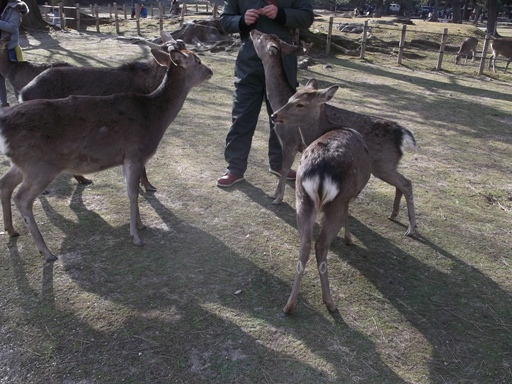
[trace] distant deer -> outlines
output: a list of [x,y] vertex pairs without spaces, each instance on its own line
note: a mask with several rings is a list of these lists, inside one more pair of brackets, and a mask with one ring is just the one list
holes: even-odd
[[[166,67],[163,67],[152,58],[146,62],[130,62],[114,68],[88,67],[70,67],[66,68],[56,67],[48,70],[34,78],[20,91],[20,101],[25,101],[37,99],[53,99],[62,98],[72,95],[80,95],[103,96],[126,92],[134,92],[148,94],[156,89],[161,83],[166,73]],[[160,49],[166,52],[170,48],[181,50],[187,49],[182,39],[176,41],[167,31],[161,31],[162,45],[146,42],[151,48]],[[145,167],[140,180],[147,192],[153,192],[157,189],[149,182]],[[80,184],[90,184],[92,181],[80,175],[73,175]]]
[[25,61],[15,62],[10,61],[8,47],[10,40],[11,37],[0,39],[0,74],[6,78],[13,87],[17,99],[20,91],[25,86],[38,75],[50,68],[72,67],[71,64],[63,62],[47,63],[41,63]]
[[[311,133],[301,138],[298,130],[288,127],[280,138],[283,149],[283,174],[287,173],[293,162],[301,141],[307,146],[324,133],[335,127],[343,126],[355,129],[362,135],[368,147],[372,161],[372,175],[396,187],[392,213],[389,218],[394,220],[399,213],[401,196],[405,196],[408,211],[409,225],[405,234],[410,236],[416,232],[416,219],[414,206],[412,185],[411,181],[398,172],[397,167],[403,154],[403,144],[406,143],[413,148],[416,148],[414,136],[410,131],[393,121],[378,118],[350,111],[328,104],[321,104],[322,122],[318,130],[312,128]],[[288,44],[282,41],[276,35],[264,34],[256,30],[251,30],[251,37],[258,55],[262,60],[265,72],[267,96],[274,110],[279,110],[274,106],[284,105],[282,100],[288,100],[295,93],[287,82],[282,63],[281,56],[300,48]],[[279,124],[276,124],[276,131],[279,135]],[[301,127],[306,128],[303,120]],[[316,79],[311,85],[316,85]]]
[[122,164],[124,170],[126,186],[130,202],[130,234],[135,245],[142,246],[143,242],[138,233],[143,227],[138,206],[138,183],[146,161],[154,154],[163,135],[182,107],[191,88],[199,85],[211,77],[213,73],[194,53],[173,50],[168,54],[159,49],[151,49],[152,54],[159,64],[168,67],[167,74],[158,88],[148,95],[133,93],[116,94],[109,96],[72,96],[62,99],[28,101],[7,109],[0,116],[0,149],[11,161],[11,168],[0,180],[0,192],[5,230],[11,237],[19,235],[12,224],[11,200],[12,194],[17,185],[22,184],[13,198],[39,250],[49,262],[57,259],[47,247],[34,219],[32,208],[35,198],[61,173],[92,173]]
[[310,81],[305,89],[292,96],[287,104],[273,114],[272,117],[275,122],[297,127],[303,137],[320,137],[312,142],[304,151],[297,171],[296,186],[296,202],[297,220],[300,242],[299,259],[293,288],[287,303],[283,310],[287,314],[295,311],[300,284],[311,249],[313,229],[318,211],[323,211],[321,229],[315,244],[317,266],[320,276],[323,301],[330,311],[335,311],[336,307],[331,297],[328,278],[327,263],[327,254],[331,243],[344,225],[345,229],[345,243],[349,245],[353,244],[348,226],[349,202],[358,195],[368,182],[371,172],[371,158],[365,142],[361,135],[353,129],[339,129],[335,126],[329,125],[330,130],[322,135],[322,123],[330,124],[321,117],[324,103],[331,99],[339,87],[333,86],[323,90],[317,90]]
[[504,71],[505,74],[509,65],[512,60],[512,39],[502,38],[493,38],[491,45],[493,52],[490,58],[489,63],[489,70],[492,62],[493,70],[496,73],[495,63],[496,59],[500,54],[508,58]]
[[462,42],[459,50],[457,53],[455,63],[459,64],[462,57],[466,58],[465,59],[464,63],[467,63],[467,58],[469,53],[471,53],[472,59],[473,62],[475,59],[476,53],[476,49],[478,44],[478,40],[474,37],[468,37]]

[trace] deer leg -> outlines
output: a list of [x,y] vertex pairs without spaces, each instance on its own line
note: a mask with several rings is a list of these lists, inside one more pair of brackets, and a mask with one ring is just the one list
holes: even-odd
[[20,235],[14,228],[12,220],[12,214],[11,201],[13,192],[17,185],[19,185],[23,180],[23,176],[19,168],[14,165],[12,165],[8,172],[0,179],[0,190],[3,215],[4,227],[10,237],[16,237]]
[[38,228],[33,215],[33,202],[45,189],[58,174],[59,173],[41,172],[39,171],[37,175],[25,175],[23,182],[18,191],[14,196],[14,200],[22,216],[24,221],[28,228],[33,238],[40,253],[45,257],[46,261],[51,262],[56,261],[57,257],[49,250]]
[[387,218],[394,220],[397,216],[399,212],[399,207],[402,194],[405,196],[408,213],[409,225],[405,235],[410,236],[414,235],[417,226],[414,205],[412,185],[411,181],[402,175],[395,169],[393,171],[382,169],[378,167],[374,167],[375,163],[372,166],[372,173],[377,177],[396,188],[392,214]]
[[144,187],[147,193],[148,192],[155,192],[157,191],[156,187],[155,187],[149,182],[146,171],[146,167],[144,167],[141,175],[140,182]]
[[310,205],[303,207],[307,204],[301,204],[299,203],[297,207],[297,219],[299,231],[300,241],[299,255],[297,265],[296,274],[291,293],[283,310],[284,314],[289,314],[293,313],[296,307],[297,303],[298,294],[301,282],[305,269],[306,264],[310,255],[313,229],[316,217],[316,210]]
[[123,170],[126,180],[126,186],[130,204],[130,233],[133,243],[138,246],[143,246],[144,243],[138,234],[138,230],[141,230],[145,228],[141,220],[138,205],[139,183],[142,172],[143,166],[142,164],[130,163],[125,163],[123,166]]
[[342,207],[341,212],[336,209],[330,209],[324,210],[324,215],[322,222],[321,230],[315,244],[315,251],[317,263],[321,284],[323,302],[327,307],[330,312],[336,311],[336,306],[331,296],[328,277],[327,260],[327,255],[330,245],[339,232],[342,226],[345,225],[345,241],[347,244],[347,234],[351,244],[352,243],[351,236],[347,225],[348,223],[348,203],[345,203]]
[[509,58],[506,65],[504,72],[505,74],[506,72],[508,67],[512,59],[512,58]]
[[287,175],[293,164],[297,151],[294,147],[294,149],[286,149],[288,150],[283,149],[283,160],[282,164],[281,173],[277,187],[273,197],[275,198],[271,204],[277,205],[282,202],[285,190]]
[[73,176],[78,183],[84,185],[88,185],[92,184],[92,180],[88,179],[81,175],[73,175]]

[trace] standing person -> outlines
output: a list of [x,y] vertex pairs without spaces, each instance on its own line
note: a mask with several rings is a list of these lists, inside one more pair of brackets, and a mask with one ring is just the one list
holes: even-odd
[[[10,42],[8,46],[9,52],[9,59],[14,62],[23,60],[18,56],[21,56],[21,51],[18,45],[19,41],[19,26],[21,22],[21,17],[29,12],[29,9],[25,2],[18,0],[0,0],[0,38],[10,38]],[[7,95],[5,79],[1,74],[0,76],[0,102],[2,107],[9,106],[7,99]]]
[[[256,29],[264,33],[277,35],[281,40],[291,43],[292,37],[291,32],[298,28],[306,29],[310,27],[314,19],[313,8],[310,0],[227,0],[220,18],[221,25],[226,33],[240,33],[242,44],[236,60],[232,113],[232,123],[227,134],[224,152],[225,158],[228,164],[225,174],[217,180],[217,187],[228,187],[244,179],[249,153],[263,100],[265,100],[267,112],[270,116],[272,111],[265,94],[265,78],[263,65],[256,53],[249,34],[252,29]],[[270,173],[280,176],[282,161],[282,152],[279,140],[270,121],[270,130],[268,156],[269,156]],[[297,85],[297,58],[294,53],[283,58],[285,70],[288,80],[294,90]],[[290,180],[295,180],[295,171],[290,171],[286,177]]]

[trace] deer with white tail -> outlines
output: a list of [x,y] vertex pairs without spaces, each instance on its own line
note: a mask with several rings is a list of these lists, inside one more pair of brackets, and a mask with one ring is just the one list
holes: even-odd
[[153,156],[164,133],[181,109],[190,90],[212,77],[213,73],[193,52],[173,50],[167,53],[159,49],[152,49],[151,53],[160,65],[167,67],[167,73],[159,87],[150,94],[126,93],[107,96],[71,96],[63,99],[47,100],[31,100],[7,109],[0,117],[0,150],[11,160],[11,167],[0,180],[0,191],[5,231],[12,237],[19,235],[12,223],[11,200],[14,189],[21,183],[14,197],[14,201],[40,252],[49,261],[54,261],[58,258],[48,249],[35,221],[32,209],[34,200],[60,173],[79,174],[89,174],[122,164],[130,205],[130,234],[134,244],[140,246],[144,244],[137,231],[145,228],[140,217],[138,204],[139,180],[148,159]]
[[[349,127],[358,131],[363,137],[369,149],[372,162],[372,174],[376,177],[395,187],[395,195],[392,212],[388,219],[395,220],[399,213],[401,197],[405,196],[408,212],[409,224],[405,235],[412,236],[416,230],[416,220],[411,181],[398,172],[397,168],[403,153],[404,143],[415,149],[416,147],[414,136],[409,130],[403,127],[396,122],[350,111],[330,104],[323,103],[320,107],[320,113],[317,120],[313,119],[303,119],[296,125],[301,127],[305,133],[302,138],[303,144],[308,145],[324,133],[339,126]],[[294,95],[292,88],[288,85],[282,65],[282,56],[291,52],[296,52],[302,48],[288,44],[274,35],[262,33],[256,30],[251,30],[251,37],[258,55],[262,60],[265,72],[266,90],[268,98],[274,111],[283,106],[290,97]],[[301,140],[299,132],[287,123],[285,125],[277,123],[276,128],[283,150],[283,174],[287,173],[293,162],[296,154],[300,147]],[[316,80],[312,80],[310,86],[298,93],[306,99],[308,94],[316,84]],[[282,199],[284,188],[284,181],[281,190],[278,184],[276,200]]]
[[[293,288],[287,303],[283,310],[288,315],[296,309],[299,287],[312,247],[312,234],[318,211],[323,211],[321,229],[315,243],[315,253],[320,277],[323,301],[330,311],[335,311],[336,307],[330,293],[327,265],[327,255],[330,245],[342,227],[345,228],[344,242],[349,245],[354,244],[348,226],[349,204],[352,199],[356,198],[368,182],[371,172],[371,158],[363,137],[355,130],[338,126],[330,126],[330,131],[322,135],[311,143],[303,152],[297,172],[296,185],[296,202],[297,222],[300,240],[299,258]],[[324,104],[331,99],[339,87],[333,86],[323,90],[319,90],[313,86],[314,82],[310,81],[304,90],[291,97],[288,103],[271,116],[276,123],[297,127],[302,137],[317,136],[319,132],[319,125],[323,123],[321,116],[321,110]]]

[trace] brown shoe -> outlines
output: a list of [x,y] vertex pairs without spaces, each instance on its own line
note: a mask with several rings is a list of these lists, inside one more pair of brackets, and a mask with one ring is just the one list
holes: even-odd
[[[292,181],[296,180],[296,171],[290,169],[287,174],[286,179],[290,181]],[[277,170],[269,169],[269,172],[281,178],[282,170]]]
[[232,173],[228,172],[227,171],[224,175],[217,180],[217,186],[220,187],[229,187],[236,183],[237,183],[244,180],[244,176],[237,176]]

